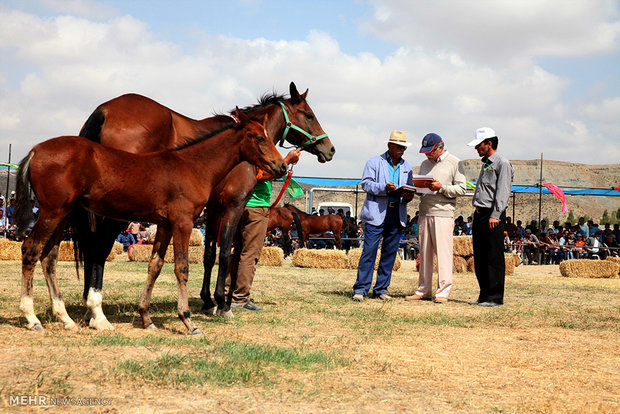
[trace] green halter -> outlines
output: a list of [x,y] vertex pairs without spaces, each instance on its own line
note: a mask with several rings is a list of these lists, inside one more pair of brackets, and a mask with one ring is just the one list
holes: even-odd
[[281,138],[279,142],[280,147],[285,148],[283,144],[290,129],[294,129],[303,135],[309,139],[303,143],[298,147],[304,148],[315,143],[320,140],[329,136],[325,134],[314,136],[310,134],[298,126],[291,123],[284,103],[280,101],[279,103],[282,108],[285,121],[285,128]]

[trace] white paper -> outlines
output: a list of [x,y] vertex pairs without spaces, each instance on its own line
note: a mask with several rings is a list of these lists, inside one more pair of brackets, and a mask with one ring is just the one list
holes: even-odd
[[[416,193],[419,194],[435,194],[438,192],[436,191],[431,191],[429,188],[425,187],[417,187],[416,185]],[[413,180],[434,181],[434,177],[427,175],[413,175]]]

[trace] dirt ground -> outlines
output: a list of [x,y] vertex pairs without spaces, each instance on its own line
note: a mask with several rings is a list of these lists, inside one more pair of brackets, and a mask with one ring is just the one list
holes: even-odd
[[[520,266],[507,280],[506,306],[495,309],[484,309],[466,304],[475,297],[477,286],[473,273],[455,275],[455,286],[449,304],[408,303],[402,298],[411,293],[417,279],[413,262],[408,261],[394,274],[390,292],[396,299],[388,303],[375,300],[353,303],[349,292],[356,273],[352,270],[295,269],[288,262],[282,268],[258,267],[253,296],[265,309],[261,314],[239,313],[230,321],[198,314],[199,299],[191,301],[195,323],[206,333],[200,337],[187,336],[176,316],[176,287],[169,267],[165,268],[154,293],[153,308],[158,331],[141,330],[134,306],[144,278],[144,266],[117,268],[109,264],[105,292],[106,312],[117,330],[113,332],[96,332],[82,325],[76,332],[66,331],[50,314],[46,289],[41,274],[35,286],[37,309],[46,331],[39,333],[28,331],[19,315],[19,263],[0,264],[0,412],[44,411],[167,413],[182,412],[478,412],[576,412],[620,412],[620,355],[618,321],[620,279],[594,280],[561,278],[557,266]],[[301,353],[318,351],[344,358],[349,362],[321,368],[301,369],[266,364],[267,381],[236,382],[229,384],[173,384],[165,372],[161,382],[119,371],[121,361],[148,361],[173,352],[188,358],[210,352],[224,341],[295,350]],[[84,311],[80,298],[82,281],[77,281],[70,263],[59,269],[63,293],[71,316],[80,321]],[[16,406],[16,395],[73,398],[69,406]],[[198,297],[201,267],[190,274],[190,294]]]

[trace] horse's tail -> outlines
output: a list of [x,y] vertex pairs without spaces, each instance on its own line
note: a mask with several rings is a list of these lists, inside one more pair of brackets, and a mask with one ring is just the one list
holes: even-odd
[[105,113],[98,107],[89,117],[85,123],[80,131],[79,136],[90,140],[94,142],[101,143],[101,132],[102,126],[105,120]]
[[293,220],[297,230],[298,239],[300,243],[300,245],[304,246],[304,238],[303,231],[301,223],[301,221],[298,215],[295,211],[291,211],[292,217],[293,215]]
[[17,204],[14,212],[13,221],[17,229],[16,234],[20,239],[24,237],[28,229],[34,221],[34,216],[29,195],[30,180],[29,171],[30,162],[35,152],[31,150],[26,157],[25,157],[20,161],[16,184],[16,202]]

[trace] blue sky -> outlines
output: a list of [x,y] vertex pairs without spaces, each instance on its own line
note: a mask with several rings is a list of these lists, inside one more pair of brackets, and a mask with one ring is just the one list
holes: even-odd
[[392,129],[404,130],[414,144],[404,157],[417,166],[423,159],[416,151],[424,134],[434,131],[444,137],[448,150],[464,160],[477,156],[466,144],[478,126],[494,127],[500,138],[500,151],[510,159],[538,159],[543,152],[545,159],[596,164],[619,163],[620,147],[620,2],[605,0],[442,1],[380,0],[356,1],[182,1],[0,0],[0,159],[6,161],[9,143],[13,148],[12,160],[22,158],[35,143],[54,136],[76,134],[90,113],[100,103],[127,92],[141,93],[195,119],[252,103],[263,93],[273,89],[285,93],[291,80],[302,90],[309,89],[309,103],[338,150],[333,161],[320,167],[311,156],[304,156],[295,171],[298,175],[359,177],[366,159],[385,150],[384,143]]

